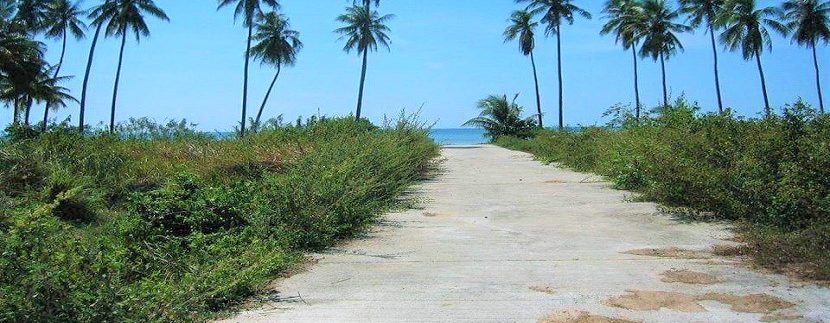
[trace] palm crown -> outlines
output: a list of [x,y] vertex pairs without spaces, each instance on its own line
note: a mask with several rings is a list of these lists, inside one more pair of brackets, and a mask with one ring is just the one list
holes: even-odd
[[497,96],[491,95],[478,103],[478,107],[481,111],[479,116],[466,122],[463,126],[474,126],[484,128],[489,136],[494,140],[500,136],[504,136],[508,135],[512,136],[525,137],[529,135],[532,129],[536,127],[536,122],[533,116],[525,118],[521,118],[522,108],[516,102],[518,95],[515,96],[512,101],[508,101],[507,96]]
[[288,18],[284,15],[273,12],[270,12],[261,16],[256,26],[257,31],[253,37],[259,43],[252,47],[252,55],[265,63],[276,65],[293,65],[296,60],[297,53],[303,46],[297,31],[290,29],[290,24]]
[[772,42],[768,27],[782,34],[786,34],[787,27],[775,19],[781,16],[781,12],[778,8],[772,7],[757,9],[755,0],[729,0],[726,4],[727,10],[724,10],[724,15],[719,18],[719,23],[724,24],[725,29],[721,36],[721,41],[731,50],[736,50],[740,48],[745,59],[750,59],[763,52],[764,48],[772,50]]
[[341,34],[341,39],[347,40],[344,49],[347,53],[355,49],[360,53],[364,51],[371,50],[375,51],[380,46],[389,49],[390,38],[387,34],[390,29],[384,24],[395,17],[392,15],[386,15],[380,16],[378,12],[365,7],[357,6],[347,7],[347,13],[340,16],[336,19],[346,25],[335,30],[335,32]]
[[84,38],[86,25],[80,18],[85,12],[79,8],[77,3],[72,3],[68,0],[55,0],[49,3],[47,11],[47,17],[44,23],[45,35],[50,38],[59,38],[68,32],[77,39]]
[[642,8],[637,0],[608,0],[603,10],[608,20],[601,30],[601,34],[605,34],[614,33],[617,42],[622,44],[625,49],[628,49],[635,44],[636,40],[637,30],[643,29]]
[[692,28],[683,24],[675,22],[680,18],[681,12],[678,10],[674,10],[669,6],[665,0],[647,0],[643,3],[644,21],[640,24],[644,29],[636,32],[634,38],[638,40],[641,39],[643,43],[641,50],[641,55],[645,57],[650,57],[655,60],[661,55],[670,56],[683,49],[683,45],[677,37],[676,33],[690,32]]
[[589,19],[591,18],[591,14],[587,11],[573,4],[571,0],[515,0],[520,3],[529,2],[527,9],[534,15],[541,14],[543,23],[547,24],[547,33],[554,34],[558,32],[556,28],[561,25],[563,21],[572,24],[576,15]]
[[218,9],[235,4],[236,4],[234,11],[234,18],[243,17],[245,27],[250,26],[254,24],[254,19],[259,15],[263,14],[263,5],[269,6],[275,10],[281,8],[277,0],[219,0]]
[[137,41],[143,36],[149,36],[150,32],[144,17],[144,13],[148,14],[164,21],[169,21],[169,18],[163,10],[156,6],[152,0],[116,0],[114,1],[108,1],[103,4],[92,9],[90,15],[93,19],[93,25],[106,25],[106,31],[107,35],[121,36],[131,30],[135,35]]
[[788,28],[793,31],[793,40],[802,45],[808,45],[812,46],[821,41],[827,43],[830,39],[830,5],[830,1],[821,3],[817,0],[788,0],[782,6],[783,12],[783,18]]
[[724,0],[680,0],[681,8],[689,17],[689,22],[692,27],[697,27],[703,25],[705,26],[707,30],[713,27],[716,23],[718,15],[723,11]]
[[532,21],[533,16],[530,12],[523,10],[518,10],[511,15],[510,24],[504,32],[505,42],[512,41],[518,39],[521,50],[524,55],[530,55],[535,47],[535,35],[534,31],[538,24],[538,23]]

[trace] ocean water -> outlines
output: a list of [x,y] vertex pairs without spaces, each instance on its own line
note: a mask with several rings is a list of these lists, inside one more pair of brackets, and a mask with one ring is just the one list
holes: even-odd
[[453,128],[449,129],[432,129],[429,136],[439,144],[444,145],[472,145],[486,143],[489,141],[485,136],[485,130],[474,128]]

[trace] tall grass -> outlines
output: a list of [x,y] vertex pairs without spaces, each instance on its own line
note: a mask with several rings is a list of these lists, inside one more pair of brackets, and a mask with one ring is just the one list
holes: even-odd
[[365,228],[378,214],[396,205],[408,186],[423,175],[438,148],[420,127],[406,121],[384,129],[349,119],[321,120],[304,125],[266,129],[242,139],[221,140],[200,135],[163,131],[164,136],[150,139],[144,136],[79,135],[59,128],[45,134],[24,136],[0,142],[0,321],[198,321],[237,304],[301,260],[301,252],[326,247]]
[[565,132],[543,131],[530,141],[506,137],[498,139],[498,145],[533,153],[543,161],[559,163],[580,171],[594,172],[605,176],[619,188],[639,191],[646,198],[666,204],[691,208],[711,218],[734,220],[743,225],[745,236],[758,255],[757,259],[761,264],[779,269],[791,266],[808,277],[830,279],[830,157],[830,117],[818,114],[802,102],[786,107],[782,115],[761,119],[741,119],[728,114],[700,114],[698,108],[680,100],[672,107],[658,110],[639,122],[631,118],[616,119],[612,127],[595,127]]

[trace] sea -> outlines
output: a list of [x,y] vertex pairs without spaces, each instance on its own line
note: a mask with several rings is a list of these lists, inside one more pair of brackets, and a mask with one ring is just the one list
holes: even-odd
[[432,129],[429,136],[440,145],[470,145],[481,144],[489,142],[488,138],[485,135],[485,130],[477,128],[446,128],[442,129]]

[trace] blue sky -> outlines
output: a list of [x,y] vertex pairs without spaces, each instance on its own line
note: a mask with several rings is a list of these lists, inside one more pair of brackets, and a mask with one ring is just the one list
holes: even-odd
[[[519,101],[531,111],[535,108],[530,60],[520,54],[517,44],[504,44],[501,36],[510,12],[521,7],[510,0],[384,0],[379,11],[397,14],[391,24],[392,51],[370,54],[364,115],[377,122],[404,109],[412,111],[423,105],[422,118],[443,127],[456,127],[477,114],[475,102],[489,94],[521,94]],[[232,9],[217,10],[213,0],[155,0],[171,17],[171,23],[151,20],[152,36],[137,43],[131,39],[127,46],[119,96],[117,120],[146,116],[160,121],[185,118],[206,130],[228,130],[239,120],[245,31],[239,22],[234,23]],[[342,43],[332,31],[339,26],[335,19],[351,1],[343,0],[281,0],[283,9],[306,44],[295,67],[284,70],[265,113],[266,118],[282,114],[289,120],[320,113],[326,115],[347,115],[354,110],[360,70],[360,57],[342,52]],[[575,1],[595,15],[593,20],[578,20],[575,25],[563,27],[566,121],[570,125],[603,123],[601,115],[611,104],[633,102],[631,55],[615,45],[613,37],[597,34],[603,23],[600,0]],[[772,104],[779,107],[800,97],[816,105],[817,101],[810,52],[776,36],[773,51],[763,57]],[[667,62],[671,95],[684,94],[708,110],[716,108],[708,35],[701,30],[681,37],[687,50]],[[723,99],[741,115],[755,116],[763,107],[758,74],[754,62],[743,61],[738,53],[721,53]],[[99,42],[89,90],[89,123],[107,121],[119,41],[113,38]],[[555,38],[545,39],[541,30],[536,54],[547,122],[554,125],[557,104]],[[66,84],[78,97],[90,38],[69,44],[63,72],[77,77]],[[659,64],[644,59],[640,65],[642,98],[649,107],[661,101]],[[253,63],[249,106],[257,109],[275,70]],[[830,92],[830,57],[827,46],[818,48],[827,99]],[[77,103],[56,114],[61,120],[69,115],[77,121]],[[48,59],[56,62],[60,44],[48,41]],[[5,108],[0,116],[1,124],[10,123],[11,111]],[[32,115],[42,115],[42,107],[36,107]],[[86,0],[83,5],[95,5],[95,0]],[[761,0],[766,5],[779,3]]]

